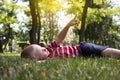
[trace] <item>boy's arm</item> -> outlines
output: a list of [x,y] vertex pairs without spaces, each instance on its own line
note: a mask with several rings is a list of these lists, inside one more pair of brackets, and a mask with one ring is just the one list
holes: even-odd
[[70,27],[71,26],[72,26],[78,23],[78,20],[77,22],[76,17],[70,21],[61,32],[60,32],[55,40],[56,43],[59,44],[63,41],[66,36],[67,33]]

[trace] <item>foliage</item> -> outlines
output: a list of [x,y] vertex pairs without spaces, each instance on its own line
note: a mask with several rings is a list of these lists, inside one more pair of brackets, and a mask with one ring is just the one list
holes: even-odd
[[102,80],[119,80],[120,76],[119,77],[120,68],[119,70],[120,65],[120,61],[118,60],[102,58],[67,58],[61,58],[48,60],[42,63],[41,64],[34,61],[23,59],[20,58],[18,54],[17,56],[14,52],[14,54],[4,54],[0,55],[0,64],[1,62],[0,69],[0,79],[7,80],[29,80],[27,79],[34,80],[87,80]]
[[[40,35],[42,34],[41,31],[42,27],[44,30],[44,26],[48,25],[47,26],[48,31],[49,29],[49,34],[51,35],[48,35],[51,40],[52,36],[52,33],[50,32],[55,32],[54,29],[54,28],[56,25],[56,23],[54,23],[55,19],[56,19],[55,16],[57,12],[57,11],[61,9],[61,6],[59,1],[51,0],[52,1],[46,0],[34,0],[36,1],[29,0],[30,9],[32,20],[32,26],[30,32],[30,42],[31,44],[35,43],[39,44],[40,39],[41,39]],[[43,33],[44,35],[45,30]]]
[[0,25],[3,25],[1,29],[1,31],[2,35],[1,33],[3,40],[1,45],[1,47],[3,43],[4,45],[4,49],[5,49],[7,44],[10,42],[12,42],[10,41],[14,38],[14,34],[17,32],[13,29],[12,28],[11,24],[13,24],[17,22],[16,14],[17,12],[16,11],[18,7],[18,6],[12,3],[10,3],[6,0],[2,0],[1,2],[0,0],[0,6],[3,6],[1,7],[0,8],[0,17],[1,15],[0,21]]
[[62,9],[62,5],[60,1],[58,0],[50,0],[52,1],[46,0],[43,0],[39,1],[40,5],[39,3],[39,8],[41,16],[42,20],[41,18],[42,25],[41,36],[42,36],[44,37],[40,40],[43,40],[47,43],[53,40],[56,35],[58,32],[57,19],[59,18],[57,14],[57,12],[61,11]]
[[[120,38],[119,37],[119,33],[120,35],[119,30],[119,25],[116,24],[113,19],[113,15],[115,15],[115,9],[111,9],[113,8],[110,6],[108,7],[107,7],[99,9],[89,9],[87,21],[85,35],[85,41],[94,43],[98,44],[107,45],[111,47],[119,48],[120,46],[118,45],[119,43]],[[114,44],[116,45],[113,45]]]
[[[36,32],[36,36],[34,36],[32,37],[40,38],[40,43],[44,41],[46,43],[48,43],[54,39],[60,30],[58,29],[60,29],[57,21],[61,16],[56,13],[60,12],[64,12],[66,16],[67,15],[76,15],[78,20],[79,20],[79,24],[72,28],[73,32],[69,33],[71,34],[66,34],[71,37],[69,37],[71,41],[70,43],[67,39],[63,42],[63,46],[64,45],[67,43],[73,45],[77,44],[78,42],[79,37],[81,28],[82,20],[82,14],[84,14],[83,11],[85,4],[86,0],[33,0],[21,0],[26,2],[33,1],[33,3],[36,3],[35,8],[32,10],[36,10],[39,12],[33,12],[35,15],[32,16],[40,16],[33,20],[40,29],[37,29]],[[109,45],[107,46],[119,48],[120,46],[118,45],[119,43],[120,38],[119,27],[113,18],[115,16],[119,17],[120,15],[120,8],[118,7],[114,7],[110,5],[111,3],[107,0],[91,0],[91,2],[88,9],[86,21],[85,19],[85,32],[84,40],[88,42],[92,42],[98,44]],[[32,22],[32,18],[30,8],[30,4],[25,7],[26,6],[17,6],[16,4],[18,0],[9,0],[14,2],[8,2],[7,0],[4,0],[0,1],[0,10],[0,17],[1,15],[0,22],[0,26],[3,25],[3,26],[1,29],[1,31],[4,37],[3,43],[7,45],[11,38],[17,41],[30,41],[30,35],[29,35],[31,28],[32,30],[32,26],[34,27]],[[27,19],[25,21],[23,16],[22,21],[18,21],[17,18],[17,14],[19,14],[22,12],[26,15]],[[17,24],[19,30],[15,30],[14,28],[10,29],[11,25]],[[12,34],[14,35],[10,36],[10,35],[12,31]]]
[[[109,1],[106,0],[102,1],[104,0],[97,1],[99,0],[90,0],[94,2],[89,7],[88,9],[86,21],[84,35],[84,41],[90,42],[98,44],[107,45],[111,47],[120,48],[119,43],[120,38],[119,35],[119,25],[116,24],[113,18],[115,16],[119,17],[119,7],[118,7],[114,9],[113,6],[111,6]],[[78,18],[79,22],[80,21],[79,25],[77,25],[78,27],[73,28],[73,30],[76,34],[81,35],[79,31],[80,29],[81,31],[81,24],[82,20],[81,15],[83,12],[84,7],[83,7],[85,3],[85,0],[78,0],[76,1],[72,0],[68,0],[70,5],[69,4],[69,8],[67,9],[68,14],[77,14]],[[113,45],[114,44],[116,45]]]

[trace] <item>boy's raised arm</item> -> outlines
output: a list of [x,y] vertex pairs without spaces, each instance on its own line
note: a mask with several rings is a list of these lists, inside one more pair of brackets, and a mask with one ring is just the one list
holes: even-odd
[[73,19],[66,25],[64,29],[60,32],[55,40],[56,43],[59,44],[63,41],[66,36],[67,33],[70,27],[71,26],[72,26],[78,23],[78,20],[77,22],[76,17],[73,18],[75,19]]

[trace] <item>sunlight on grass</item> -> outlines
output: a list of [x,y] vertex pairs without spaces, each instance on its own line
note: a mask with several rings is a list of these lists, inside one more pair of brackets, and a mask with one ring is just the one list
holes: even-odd
[[38,63],[34,61],[20,58],[20,56],[16,54],[15,55],[10,53],[7,53],[0,55],[0,80],[119,80],[120,78],[119,74],[120,72],[120,61],[118,60],[102,58],[78,58],[80,57],[74,58],[57,58],[49,59],[46,61],[42,63]]
[[4,53],[0,53],[0,56],[19,56],[21,55],[17,53],[5,52]]

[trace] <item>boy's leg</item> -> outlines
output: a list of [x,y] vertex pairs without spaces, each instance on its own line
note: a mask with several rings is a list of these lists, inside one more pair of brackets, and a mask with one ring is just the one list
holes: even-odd
[[120,50],[112,48],[107,48],[102,51],[102,55],[106,57],[112,57],[110,58],[120,59]]

